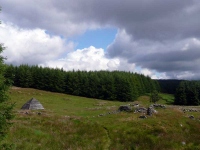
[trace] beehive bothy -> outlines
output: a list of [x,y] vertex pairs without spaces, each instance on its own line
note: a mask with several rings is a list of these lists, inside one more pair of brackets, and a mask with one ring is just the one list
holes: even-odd
[[34,98],[32,98],[24,104],[21,109],[25,109],[32,110],[44,109],[44,108],[40,102]]

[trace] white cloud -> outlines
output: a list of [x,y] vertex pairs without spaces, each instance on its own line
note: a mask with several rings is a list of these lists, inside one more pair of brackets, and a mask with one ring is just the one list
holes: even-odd
[[141,73],[147,76],[151,76],[152,75],[152,71],[151,71],[148,69],[144,69],[140,71],[142,72]]
[[146,76],[148,76],[152,78],[153,79],[168,79],[169,77],[164,73],[159,73],[154,70],[151,70],[147,68],[143,68],[145,69],[142,69],[138,72]]
[[93,70],[107,70],[114,71],[112,70],[128,71],[141,73],[157,79],[157,78],[161,77],[154,71],[152,71],[148,69],[142,69],[138,70],[135,66],[135,64],[131,64],[126,61],[125,59],[119,58],[107,58],[104,50],[100,48],[99,49],[92,46],[90,46],[90,47],[82,49],[79,49],[75,51],[68,53],[66,57],[65,58],[53,61],[49,61],[40,65],[44,67],[61,68],[68,71],[71,70],[84,70],[88,71]]
[[93,70],[117,70],[120,64],[120,60],[116,58],[114,59],[110,59],[105,57],[105,53],[103,49],[98,49],[92,46],[90,46],[90,47],[82,49],[79,49],[75,51],[68,53],[66,57],[65,58],[53,61],[48,61],[45,63],[40,65],[45,66],[46,66],[62,68],[66,70],[88,70],[86,71]]
[[[65,39],[58,36],[53,36],[48,34],[42,29],[32,29],[34,30],[23,29],[8,23],[2,23],[0,26],[0,33],[3,38],[2,38],[0,42],[3,43],[6,49],[3,53],[3,57],[7,57],[6,63],[17,65],[24,64],[35,65],[39,64],[40,66],[57,68],[62,68],[65,70],[88,70],[86,71],[95,70],[116,70],[136,72],[143,73],[150,76],[155,76],[155,74],[149,70],[138,71],[136,68],[134,63],[128,63],[127,60],[119,57],[113,58],[109,58],[104,50],[100,48],[98,49],[92,46],[83,49],[79,49],[74,51],[74,42],[69,42]],[[125,39],[120,39],[126,41],[130,41],[130,37]],[[124,31],[122,35],[125,35]]]
[[42,29],[35,29],[31,30],[25,29],[20,28],[11,24],[6,23],[2,23],[0,26],[0,33],[1,37],[3,37],[0,42],[3,43],[6,48],[3,53],[3,56],[7,57],[6,63],[11,63],[17,65],[26,63],[27,64],[36,64],[43,63],[50,60],[58,59],[62,54],[72,50],[74,46],[74,44],[65,40],[58,36],[52,36],[44,32],[46,31]]

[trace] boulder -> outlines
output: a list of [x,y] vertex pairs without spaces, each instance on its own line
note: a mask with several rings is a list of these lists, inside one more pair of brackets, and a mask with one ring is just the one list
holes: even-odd
[[146,119],[148,117],[144,115],[140,115],[142,116],[139,116],[139,118]]
[[125,106],[127,105],[123,106],[120,106],[118,110],[120,111],[124,111],[128,112],[132,110],[130,106]]
[[148,107],[147,111],[147,115],[152,116],[154,112],[153,108],[152,107]]
[[196,118],[192,115],[188,117],[191,119],[195,119]]
[[138,112],[142,113],[146,113],[147,111],[147,109],[143,107],[142,107],[135,109],[136,114]]
[[165,110],[166,106],[165,105],[159,104],[153,104],[152,106],[155,108],[164,108]]

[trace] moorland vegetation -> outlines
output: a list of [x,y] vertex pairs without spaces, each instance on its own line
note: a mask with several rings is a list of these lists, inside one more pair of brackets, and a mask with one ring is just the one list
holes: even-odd
[[[155,108],[157,112],[145,119],[139,118],[142,115],[147,115],[142,112],[134,112],[138,108],[146,108],[151,105],[149,96],[140,96],[133,102],[127,102],[111,101],[75,96],[61,93],[57,93],[27,88],[13,87],[10,91],[11,102],[15,102],[16,106],[14,110],[16,116],[13,120],[13,124],[8,135],[5,140],[5,142],[14,144],[14,149],[32,150],[33,149],[48,150],[61,149],[85,149],[89,150],[98,149],[104,149],[117,150],[124,149],[128,150],[135,149],[141,150],[146,149],[176,149],[180,150],[185,149],[200,149],[200,134],[200,119],[199,115],[200,111],[200,106],[181,106],[167,105],[174,102],[173,95],[160,93],[160,99],[156,102],[166,106],[166,108]],[[39,100],[45,109],[43,110],[19,110],[22,106],[30,97],[34,97]],[[127,112],[109,113],[117,111],[120,106],[125,105],[132,107],[132,111]],[[184,110],[191,110],[197,110],[195,111],[188,111],[184,112]],[[193,115],[193,119],[189,117]]]

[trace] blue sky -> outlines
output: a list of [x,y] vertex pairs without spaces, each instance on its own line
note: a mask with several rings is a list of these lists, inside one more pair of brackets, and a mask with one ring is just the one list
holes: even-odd
[[77,44],[76,49],[82,49],[91,46],[93,46],[97,48],[104,48],[102,49],[106,50],[107,46],[113,42],[117,33],[117,29],[113,28],[101,28],[103,29],[89,30],[88,30],[83,34],[77,37],[70,39],[71,40],[75,42]]

